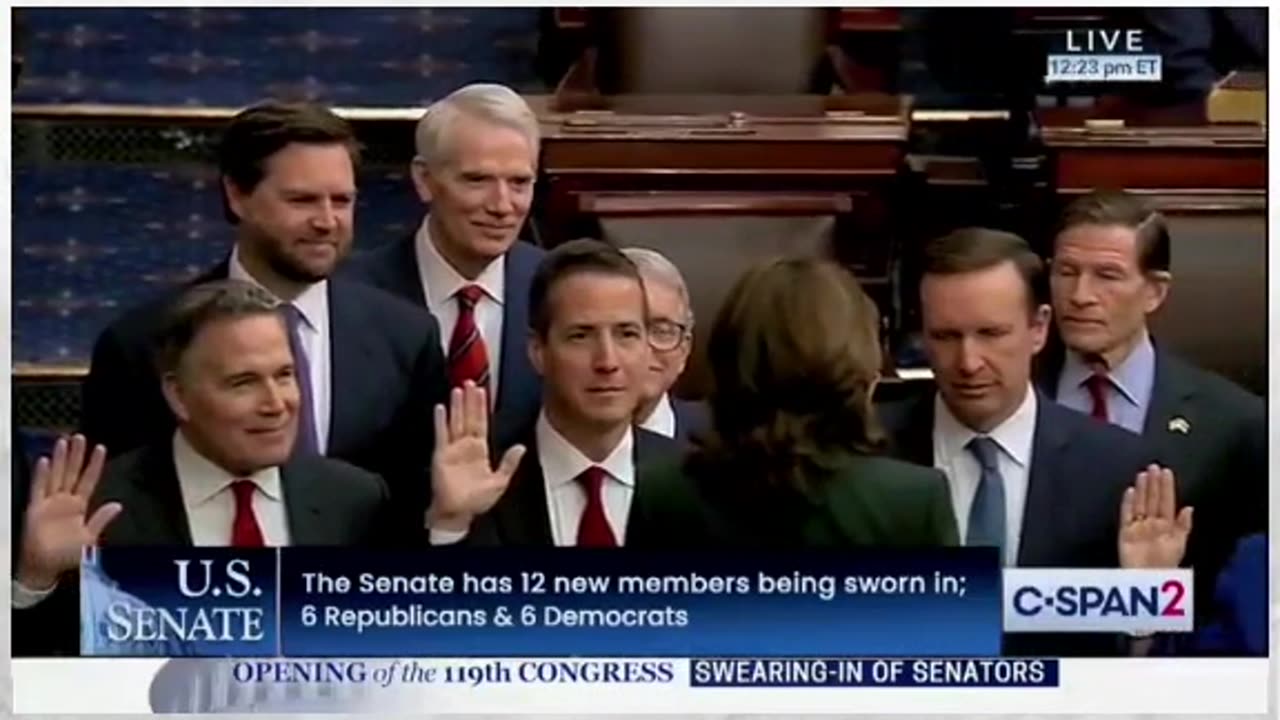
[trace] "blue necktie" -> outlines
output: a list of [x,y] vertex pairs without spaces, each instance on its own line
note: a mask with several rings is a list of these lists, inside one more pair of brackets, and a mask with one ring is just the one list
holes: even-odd
[[999,447],[990,437],[974,437],[966,447],[977,459],[981,469],[980,481],[970,510],[966,542],[970,546],[994,546],[1000,550],[1001,564],[1005,562],[1004,549],[1006,538],[1006,511],[1004,485],[998,464]]
[[302,346],[300,333],[303,319],[299,310],[291,304],[282,305],[288,328],[289,342],[295,365],[295,379],[299,387],[301,399],[299,410],[299,418],[297,442],[297,449],[307,454],[318,454],[319,444],[315,426],[313,396],[308,358]]

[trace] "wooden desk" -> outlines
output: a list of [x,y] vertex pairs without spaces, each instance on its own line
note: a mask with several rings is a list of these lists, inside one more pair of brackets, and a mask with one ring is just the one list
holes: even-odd
[[1125,108],[1103,110],[1112,117],[1124,117],[1124,124],[1085,124],[1100,118],[1079,111],[1055,110],[1042,114],[1044,139],[1056,163],[1055,178],[1059,198],[1063,203],[1095,187],[1122,187],[1148,197],[1167,217],[1171,233],[1174,279],[1169,300],[1154,320],[1154,332],[1167,344],[1198,364],[1223,374],[1263,395],[1266,391],[1266,245],[1266,130],[1256,125],[1205,125],[1202,108],[1180,108],[1149,111]]
[[780,254],[833,256],[854,271],[891,319],[890,268],[894,242],[890,200],[907,139],[906,104],[894,97],[718,97],[712,96],[640,97],[561,94],[560,98],[542,99],[536,108],[542,123],[543,242],[552,245],[576,235],[598,235],[623,246],[634,245],[657,248],[680,267],[689,286],[696,316],[694,353],[680,389],[684,394],[699,396],[708,381],[703,357],[706,331],[729,288],[743,270],[760,259]]
[[[604,192],[835,193],[848,197],[862,248],[869,251],[888,235],[886,193],[900,165],[907,134],[906,104],[893,97],[605,97],[585,96],[562,98],[531,98],[542,123],[543,143],[541,162],[545,183],[545,241],[552,245],[567,239],[584,218],[582,196]],[[872,273],[885,259],[851,250],[848,260]]]

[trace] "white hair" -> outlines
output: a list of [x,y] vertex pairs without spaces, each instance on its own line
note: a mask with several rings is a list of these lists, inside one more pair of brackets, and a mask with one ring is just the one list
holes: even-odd
[[465,86],[430,105],[418,123],[415,132],[415,145],[418,158],[429,166],[436,166],[449,160],[451,129],[455,122],[463,117],[478,120],[517,131],[527,140],[536,160],[539,148],[540,132],[537,117],[523,98],[511,88],[502,85],[478,83]]
[[621,250],[636,266],[643,277],[663,285],[677,292],[686,309],[686,318],[689,325],[693,325],[694,317],[688,289],[681,272],[670,260],[660,253],[652,249],[637,247],[626,247]]

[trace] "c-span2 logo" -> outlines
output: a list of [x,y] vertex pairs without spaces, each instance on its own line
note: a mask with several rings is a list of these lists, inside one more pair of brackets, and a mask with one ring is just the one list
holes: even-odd
[[1191,570],[1050,569],[1009,568],[1003,572],[1003,623],[1005,632],[1189,632],[1193,630],[1193,574]]

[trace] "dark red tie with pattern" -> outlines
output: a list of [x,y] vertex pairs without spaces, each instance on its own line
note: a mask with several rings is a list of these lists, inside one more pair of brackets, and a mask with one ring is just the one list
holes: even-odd
[[231,486],[235,499],[235,513],[233,521],[231,547],[263,547],[265,543],[262,532],[253,509],[253,498],[256,488],[255,482],[247,480],[236,480]]
[[1099,373],[1095,373],[1085,380],[1085,384],[1092,401],[1091,416],[1095,419],[1105,422],[1109,421],[1107,398],[1107,390],[1110,383],[1108,377]]
[[603,500],[603,488],[607,475],[602,467],[592,466],[575,478],[582,487],[586,496],[586,503],[581,518],[578,530],[577,545],[581,547],[617,547],[617,542],[606,515]]
[[484,293],[483,289],[477,285],[466,285],[455,294],[458,302],[458,316],[450,340],[448,356],[448,372],[451,387],[459,387],[467,380],[472,380],[478,387],[487,388],[489,371],[486,347],[475,320],[475,306]]

